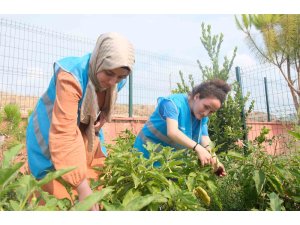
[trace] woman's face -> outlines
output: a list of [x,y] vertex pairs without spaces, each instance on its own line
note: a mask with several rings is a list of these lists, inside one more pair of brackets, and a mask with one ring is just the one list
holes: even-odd
[[129,74],[129,70],[128,70],[124,68],[115,68],[117,69],[108,70],[104,70],[97,73],[96,76],[101,87],[102,88],[108,88],[112,87],[116,84],[120,82],[121,80],[126,78]]
[[218,99],[213,97],[209,97],[201,99],[199,94],[196,94],[193,98],[194,101],[192,103],[191,110],[194,115],[198,120],[202,119],[202,118],[210,115],[215,112],[221,107],[221,103]]

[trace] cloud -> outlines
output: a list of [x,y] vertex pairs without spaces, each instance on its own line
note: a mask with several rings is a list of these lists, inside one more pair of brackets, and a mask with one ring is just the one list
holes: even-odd
[[[252,55],[247,53],[241,53],[237,52],[235,59],[234,58],[233,68],[237,66],[242,67],[249,67],[258,64],[258,63]],[[233,50],[232,50],[228,52],[227,53],[226,55],[228,59],[231,59],[233,52]]]
[[237,66],[243,67],[247,67],[252,66],[257,64],[256,60],[251,56],[247,54],[237,54],[235,59],[234,62],[234,67]]

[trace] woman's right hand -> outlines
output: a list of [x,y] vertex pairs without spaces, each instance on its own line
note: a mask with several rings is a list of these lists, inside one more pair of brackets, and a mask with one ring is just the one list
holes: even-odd
[[99,120],[96,121],[94,125],[95,129],[95,133],[96,132],[98,133],[102,127],[106,122],[107,121],[106,114],[103,112],[102,111],[99,117]]
[[[77,190],[78,194],[79,201],[82,201],[87,197],[93,193],[88,183],[87,179],[84,179],[79,185],[76,190]],[[98,204],[96,204],[89,210],[94,211],[99,211],[99,207]]]
[[213,164],[213,160],[212,156],[205,148],[200,145],[197,145],[195,149],[196,152],[200,161],[202,166],[208,165],[212,165]]

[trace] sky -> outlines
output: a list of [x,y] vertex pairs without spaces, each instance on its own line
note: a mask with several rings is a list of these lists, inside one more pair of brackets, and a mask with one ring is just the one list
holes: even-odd
[[201,22],[212,26],[212,33],[217,34],[224,33],[224,40],[222,45],[221,60],[225,54],[230,56],[235,46],[239,47],[235,61],[236,65],[244,66],[248,66],[256,63],[254,58],[247,46],[244,39],[244,34],[237,30],[234,19],[234,14],[216,14],[212,15],[180,14],[161,14],[157,15],[151,14],[134,14],[130,15],[112,14],[100,15],[78,14],[66,14],[62,15],[52,14],[2,14],[1,17],[8,18],[25,23],[45,27],[48,29],[88,38],[94,40],[102,33],[112,31],[116,31],[125,35],[134,45],[136,49],[145,50],[156,53],[161,55],[185,59],[195,63],[197,59],[203,62],[207,62],[208,58],[200,40],[201,32]]
[[[202,6],[204,7],[210,6],[214,9],[202,10],[204,9],[190,10],[185,9],[186,4],[180,6],[184,10],[173,10],[168,0],[161,2],[168,2],[168,9],[164,8],[166,4],[157,5],[157,10],[151,8],[147,11],[140,6],[135,1],[135,7],[141,7],[133,12],[130,4],[124,6],[124,11],[117,8],[109,9],[110,5],[94,4],[97,0],[87,0],[87,2],[81,11],[74,9],[63,10],[59,7],[55,10],[51,9],[52,5],[47,5],[47,11],[43,8],[38,10],[33,8],[22,10],[18,8],[10,11],[0,11],[0,17],[44,28],[48,30],[87,38],[96,42],[97,37],[102,33],[113,31],[121,33],[131,41],[137,50],[142,50],[162,56],[179,58],[194,64],[195,70],[190,71],[193,75],[199,71],[197,61],[198,59],[204,65],[210,65],[207,53],[200,40],[202,22],[212,27],[212,34],[218,34],[223,33],[224,37],[221,48],[220,59],[220,63],[223,63],[223,56],[231,57],[234,47],[238,48],[236,57],[232,68],[239,66],[243,68],[249,68],[253,67],[259,63],[254,55],[249,49],[245,41],[245,36],[242,32],[238,30],[235,24],[235,15],[240,18],[241,13],[263,12],[264,13],[282,13],[277,8],[265,7],[264,2],[259,2],[259,7],[252,10],[250,6],[246,3],[243,5],[248,7],[249,11],[237,8],[238,4],[228,6],[231,0],[225,2],[221,0],[222,4],[215,5],[211,5],[206,2]],[[153,92],[153,88],[147,83],[140,82],[143,80],[134,79],[141,91],[136,90],[137,100],[134,102],[142,104],[145,99],[148,98],[147,102],[155,103],[154,98],[145,91],[149,88],[149,92]],[[179,78],[178,73],[179,69],[172,73],[172,86],[167,88],[155,87],[155,89],[161,91],[157,95],[166,95],[175,87],[176,83]],[[134,70],[142,77],[148,76],[142,67],[140,70]],[[99,14],[89,7],[84,8],[88,4],[99,9]],[[169,78],[165,76],[161,83],[165,87]],[[39,2],[31,0],[30,6]],[[64,6],[62,3],[71,1],[65,0],[58,6]],[[127,96],[124,95],[124,101],[127,101]],[[186,75],[190,72],[185,69]],[[280,9],[284,12],[284,6]],[[42,71],[40,68],[34,70]],[[157,4],[157,0],[152,1]],[[19,82],[24,82],[20,78]],[[189,1],[190,4],[195,1]],[[289,7],[294,6],[291,3]],[[72,2],[80,2],[76,0]],[[23,4],[22,0],[19,4]],[[227,10],[231,8],[234,10]],[[271,2],[277,2],[277,0]]]
[[234,19],[234,15],[239,15],[242,13],[298,13],[296,0],[253,0],[249,1],[225,0],[125,0],[46,0],[9,0],[11,1],[0,0],[1,4],[0,13],[1,17],[5,17],[31,24],[45,27],[51,30],[87,37],[96,40],[99,34],[110,31],[116,31],[122,33],[131,40],[136,48],[153,52],[168,56],[177,57],[193,61],[199,60],[205,62],[207,61],[207,56],[199,39],[201,34],[201,22],[212,25],[212,34],[224,33],[224,38],[222,49],[221,56],[230,55],[234,47],[238,47],[237,55],[234,64],[244,66],[256,64],[256,60],[249,50],[245,42],[243,33],[237,30]]

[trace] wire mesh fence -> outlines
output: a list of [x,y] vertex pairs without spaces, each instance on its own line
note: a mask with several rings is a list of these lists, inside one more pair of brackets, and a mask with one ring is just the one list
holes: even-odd
[[[89,53],[93,50],[96,40],[79,37],[54,31],[39,27],[1,18],[0,25],[0,109],[9,103],[15,103],[19,105],[22,113],[26,115],[28,111],[33,109],[38,99],[46,89],[53,74],[53,63],[58,59],[69,56],[80,56]],[[133,116],[138,116],[147,117],[153,112],[156,102],[157,97],[162,96],[169,95],[174,84],[178,79],[178,74],[180,69],[194,74],[198,71],[197,65],[182,59],[178,59],[164,56],[142,50],[136,50],[136,61],[133,76]],[[120,91],[114,112],[115,116],[124,117],[128,117],[129,87],[127,83],[124,88]]]
[[[15,103],[19,105],[23,114],[27,114],[28,111],[33,109],[38,99],[46,89],[53,73],[53,64],[56,60],[68,56],[81,56],[92,51],[97,40],[65,34],[40,27],[26,24],[6,19],[0,18],[0,110],[8,103]],[[187,81],[187,75],[192,74],[196,83],[201,82],[201,75],[197,63],[177,58],[162,55],[139,49],[136,52],[136,62],[134,67],[133,80],[133,117],[148,117],[153,111],[156,104],[157,97],[169,95],[176,86],[176,82],[180,81],[179,73],[180,69],[184,74]],[[250,104],[251,100],[255,101],[253,112],[249,116],[248,120],[256,122],[271,121],[276,122],[295,122],[297,115],[290,93],[285,81],[274,66],[268,65],[260,65],[249,68],[241,68],[241,82],[244,95],[249,92],[250,94],[248,105]],[[120,92],[115,110],[114,116],[123,117],[127,117],[129,109],[129,87],[128,82]],[[230,82],[235,81],[235,72],[231,70]]]
[[[249,106],[251,101],[254,101],[254,109],[248,117],[247,120],[247,125],[251,127],[251,130],[248,137],[251,141],[260,134],[261,130],[265,127],[270,130],[267,136],[270,140],[273,138],[269,145],[264,146],[266,149],[273,154],[278,154],[286,152],[290,149],[294,149],[297,145],[294,140],[286,131],[293,129],[294,125],[299,123],[296,107],[293,100],[290,89],[288,87],[287,83],[280,72],[278,68],[270,64],[262,64],[256,66],[245,68],[241,68],[241,84],[244,95],[249,94],[249,100],[246,107],[247,109]],[[292,75],[296,81],[296,71],[292,71]]]
[[90,40],[49,30],[39,27],[25,24],[5,19],[0,19],[0,100],[0,108],[9,103],[14,103],[19,105],[22,112],[26,114],[28,110],[33,109],[39,97],[46,89],[53,73],[53,62],[58,59],[70,55],[82,55],[93,46],[94,42]]
[[[252,121],[263,122],[261,121],[286,122],[296,122],[298,118],[296,108],[295,108],[291,93],[286,82],[283,77],[280,73],[279,69],[273,65],[269,64],[262,64],[251,67],[245,68],[241,68],[241,78],[244,95],[248,93],[250,94],[250,99],[255,101],[253,113],[247,118]],[[293,75],[296,76],[296,71],[294,71]],[[251,102],[249,100],[248,104]]]

